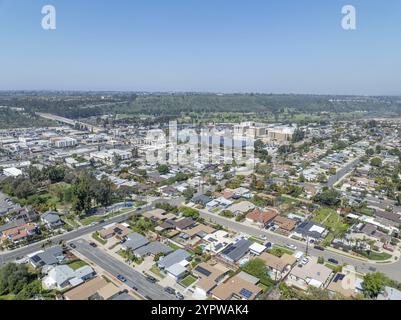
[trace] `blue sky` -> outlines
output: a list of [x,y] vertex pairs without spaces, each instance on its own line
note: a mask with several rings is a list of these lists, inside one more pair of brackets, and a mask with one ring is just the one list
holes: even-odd
[[[160,0],[0,0],[0,90],[17,89],[191,91],[342,94],[401,94],[401,0]],[[348,3],[357,8],[357,31],[344,31],[341,27],[341,7]],[[44,31],[41,27],[41,8],[48,3],[57,8],[57,31]]]

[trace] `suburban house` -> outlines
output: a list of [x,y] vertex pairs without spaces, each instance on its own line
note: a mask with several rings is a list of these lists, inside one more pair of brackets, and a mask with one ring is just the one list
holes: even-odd
[[278,281],[284,278],[291,270],[294,265],[297,261],[296,257],[284,253],[281,257],[278,257],[269,253],[263,253],[258,257],[263,260],[270,271],[270,275],[273,280]]
[[41,268],[45,266],[54,266],[59,264],[63,262],[65,258],[64,253],[63,255],[63,250],[60,246],[57,246],[38,252],[32,255],[28,256],[29,261],[34,268]]
[[217,231],[204,237],[203,240],[205,243],[205,250],[215,254],[219,253],[232,243],[233,243],[233,239],[230,238],[228,233],[226,231],[222,230],[217,230]]
[[355,273],[354,273],[340,272],[342,273],[337,273],[333,278],[329,285],[327,286],[327,290],[332,293],[335,294],[340,294],[345,297],[349,298],[354,296],[357,294],[355,289],[355,277],[356,279]]
[[127,225],[121,224],[113,224],[113,225],[106,227],[99,232],[99,236],[104,239],[106,240],[111,238],[115,236],[119,239],[121,240],[128,236],[132,231],[129,229]]
[[155,256],[161,253],[165,255],[169,254],[174,250],[168,246],[165,245],[158,241],[154,241],[147,244],[134,250],[134,255],[139,258],[143,258],[147,256]]
[[224,249],[220,254],[221,257],[225,260],[229,262],[234,263],[238,262],[245,254],[249,252],[249,249],[252,244],[252,242],[248,240],[244,239],[242,239],[237,242],[231,244]]
[[162,270],[168,275],[172,277],[177,281],[183,277],[187,274],[187,267],[191,258],[191,254],[186,251],[182,249],[179,249],[163,257],[161,257],[157,263],[158,267]]
[[203,224],[197,224],[197,225],[183,231],[182,232],[186,234],[191,238],[197,237],[202,238],[203,238],[208,235],[211,234],[216,231],[214,228]]
[[9,229],[6,230],[0,233],[1,237],[0,236],[1,241],[8,241],[12,242],[16,244],[28,239],[29,236],[32,236],[38,233],[38,226],[34,223],[27,223],[20,226]]
[[324,225],[316,223],[312,221],[304,221],[306,222],[302,222],[295,230],[294,233],[299,236],[305,239],[307,238],[317,240],[319,240],[323,238],[327,235],[327,229]]
[[194,197],[193,197],[191,201],[194,203],[202,205],[204,207],[210,202],[213,200],[209,197],[205,195],[199,195]]
[[377,300],[391,300],[400,301],[401,299],[401,291],[397,289],[391,287],[385,286],[385,287],[382,293],[378,295]]
[[252,276],[241,271],[240,273],[230,278],[225,282],[215,287],[211,292],[212,297],[218,300],[254,300],[262,292],[261,288],[257,286],[259,279]]
[[84,266],[76,270],[74,270],[70,267],[66,265],[59,265],[61,266],[56,266],[48,270],[47,276],[43,280],[43,286],[48,289],[54,289],[63,290],[69,287],[74,287],[81,284],[86,281],[93,278],[96,274],[94,270],[89,266]]
[[241,201],[241,202],[233,204],[233,205],[229,207],[229,209],[233,214],[237,216],[248,212],[254,209],[255,207],[256,206],[252,203],[248,201]]
[[258,243],[259,242],[254,242],[249,248],[250,253],[256,256],[259,256],[267,249],[266,246],[263,245]]
[[57,212],[51,211],[50,211],[41,215],[40,219],[42,223],[43,223],[50,229],[54,229],[59,227],[62,226],[63,223],[60,217]]
[[149,244],[149,240],[147,238],[140,234],[135,232],[130,232],[126,237],[127,240],[122,244],[121,243],[121,248],[124,250],[129,250],[134,251],[148,244]]
[[246,221],[260,225],[261,227],[265,227],[268,224],[277,216],[278,216],[278,211],[274,209],[272,209],[262,210],[258,208],[248,213],[246,217]]
[[290,219],[286,217],[281,216],[277,216],[273,219],[273,223],[277,226],[282,230],[286,232],[292,232],[295,228],[297,224],[297,221]]
[[206,206],[208,209],[217,208],[225,209],[229,207],[229,206],[233,204],[233,201],[227,199],[223,197],[221,197],[212,200],[206,204]]
[[119,288],[111,282],[107,282],[104,278],[100,277],[96,277],[68,291],[64,295],[64,299],[67,300],[77,301],[88,300],[111,300],[120,294]]
[[311,258],[306,265],[297,265],[293,268],[288,276],[286,281],[288,285],[294,286],[300,288],[298,289],[307,290],[308,286],[313,286],[319,288],[325,288],[327,285],[333,272],[331,269],[322,264],[317,263],[317,258]]
[[153,209],[155,210],[148,211],[144,213],[143,212],[143,217],[150,219],[154,221],[162,221],[167,219],[168,218],[166,215],[166,211],[162,209]]
[[215,264],[202,262],[193,269],[192,273],[200,279],[196,284],[195,295],[203,298],[207,298],[211,292],[211,290],[215,288],[225,278],[228,273],[230,269],[227,268],[223,265],[219,263]]

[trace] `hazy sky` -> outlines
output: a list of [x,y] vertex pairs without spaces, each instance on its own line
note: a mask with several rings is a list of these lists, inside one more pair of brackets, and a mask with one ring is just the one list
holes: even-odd
[[[123,90],[303,93],[361,94],[401,94],[401,0],[164,0],[0,0],[0,89]],[[341,7],[349,3],[357,8],[357,31],[346,31],[341,28]],[[42,5],[53,4],[57,10],[57,31],[44,31],[41,27]]]

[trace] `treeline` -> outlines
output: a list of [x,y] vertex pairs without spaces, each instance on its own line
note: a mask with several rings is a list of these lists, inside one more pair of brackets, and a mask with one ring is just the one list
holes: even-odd
[[89,95],[82,94],[74,96],[64,95],[47,96],[13,96],[0,95],[0,105],[6,105],[12,107],[24,107],[29,112],[43,112],[52,113],[70,118],[83,118],[100,116],[106,114],[126,114],[137,115],[142,114],[156,116],[180,116],[196,113],[201,114],[216,113],[250,113],[271,114],[275,115],[285,113],[295,114],[300,113],[316,113],[327,112],[332,113],[355,112],[365,112],[375,114],[401,114],[401,103],[398,97],[358,97],[336,96],[301,95],[246,94],[217,95],[213,94],[180,94],[138,95],[131,93],[121,94],[110,94],[105,97],[101,93]]

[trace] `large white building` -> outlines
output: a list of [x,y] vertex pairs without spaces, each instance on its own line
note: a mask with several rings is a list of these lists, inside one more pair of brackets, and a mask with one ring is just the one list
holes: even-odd
[[90,157],[96,161],[98,161],[111,165],[115,163],[116,158],[120,157],[119,158],[124,161],[124,160],[128,160],[132,158],[132,154],[129,150],[109,149],[111,150],[106,150],[90,153]]
[[12,168],[7,168],[3,169],[3,173],[5,176],[12,177],[17,177],[23,174],[23,172],[21,170],[14,167],[10,167]]
[[57,148],[61,148],[72,147],[76,145],[77,145],[77,140],[73,138],[69,137],[56,137],[50,139],[53,145]]

